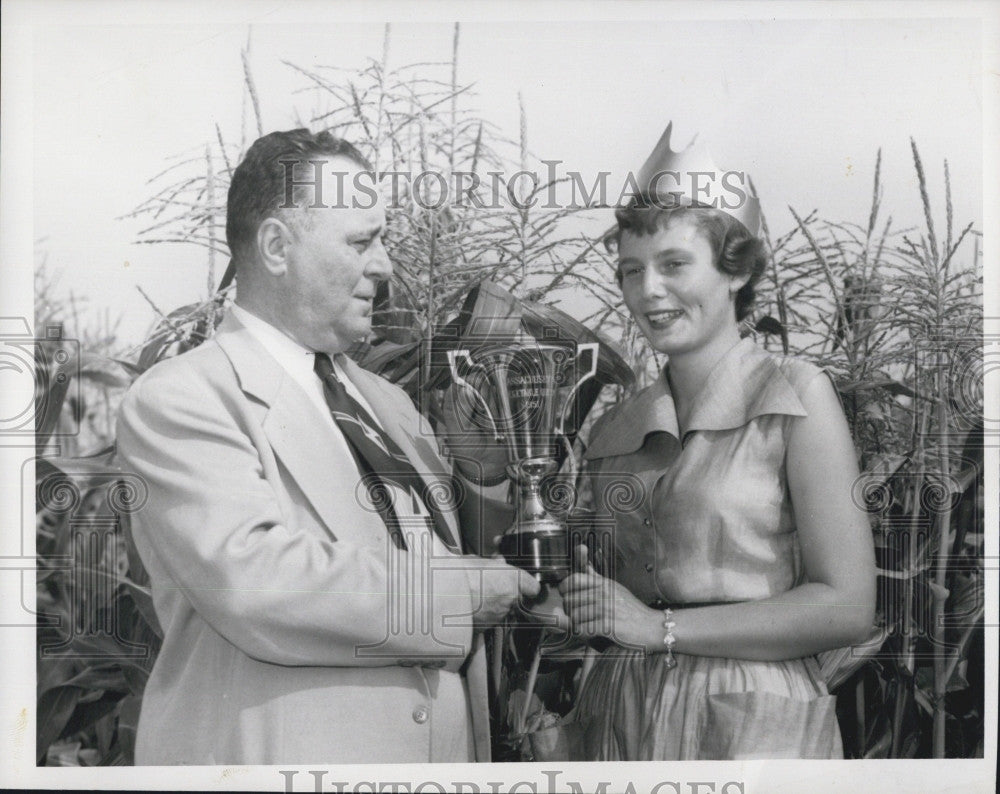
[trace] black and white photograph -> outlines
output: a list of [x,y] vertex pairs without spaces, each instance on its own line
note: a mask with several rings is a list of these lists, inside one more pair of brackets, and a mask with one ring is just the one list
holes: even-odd
[[2,6],[0,145],[0,452],[2,487],[2,788],[15,789],[766,794],[781,792],[989,792],[996,791],[1000,430],[1000,266],[1000,9],[988,2],[347,2],[9,2]]

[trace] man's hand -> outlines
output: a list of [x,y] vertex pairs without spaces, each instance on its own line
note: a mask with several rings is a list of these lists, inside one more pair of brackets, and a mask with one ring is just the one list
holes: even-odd
[[481,558],[468,556],[464,558],[466,564],[475,561],[476,567],[470,567],[466,569],[474,609],[473,616],[477,628],[498,624],[519,600],[533,598],[540,593],[540,585],[532,576],[498,558]]

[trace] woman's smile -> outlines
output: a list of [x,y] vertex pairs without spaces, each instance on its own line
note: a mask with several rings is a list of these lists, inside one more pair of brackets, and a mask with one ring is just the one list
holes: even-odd
[[658,311],[647,312],[645,315],[650,327],[656,330],[665,330],[669,328],[679,319],[684,315],[683,310],[656,310]]

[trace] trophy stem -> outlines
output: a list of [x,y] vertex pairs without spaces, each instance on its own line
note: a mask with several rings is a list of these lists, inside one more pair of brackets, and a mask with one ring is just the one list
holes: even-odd
[[532,573],[538,581],[544,584],[557,584],[569,573],[570,561],[567,528],[564,522],[549,514],[544,505],[541,495],[541,484],[544,477],[554,472],[558,466],[553,458],[530,458],[519,460],[507,468],[517,485],[517,499],[515,520],[512,526],[500,540],[499,549],[509,563]]
[[509,473],[518,485],[519,497],[517,507],[517,523],[536,521],[547,518],[547,512],[543,504],[541,493],[541,483],[544,477],[555,472],[557,465],[553,458],[526,458],[518,461],[509,467]]

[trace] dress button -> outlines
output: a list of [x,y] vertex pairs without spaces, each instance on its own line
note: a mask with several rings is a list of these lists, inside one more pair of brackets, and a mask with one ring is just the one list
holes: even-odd
[[427,708],[423,706],[421,706],[413,710],[412,717],[417,724],[425,724],[429,718],[429,712]]
[[643,524],[647,527],[652,526],[652,521],[647,518],[643,520]]
[[654,568],[653,564],[648,562],[645,566],[646,571],[648,572],[652,572]]

